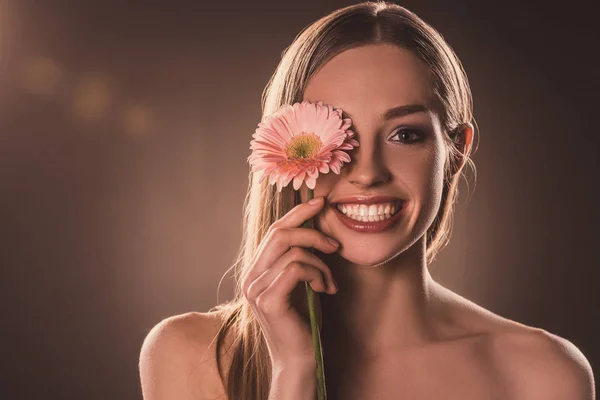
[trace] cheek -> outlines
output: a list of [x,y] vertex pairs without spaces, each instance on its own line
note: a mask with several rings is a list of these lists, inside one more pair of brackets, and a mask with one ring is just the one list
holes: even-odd
[[445,160],[445,152],[443,146],[436,144],[429,147],[416,150],[407,150],[402,152],[402,154],[398,151],[394,154],[389,156],[392,173],[396,176],[399,183],[402,186],[408,191],[408,196],[412,198],[426,206],[427,203],[435,202],[442,197]]
[[315,187],[314,192],[315,197],[320,196],[327,196],[328,194],[340,179],[340,176],[331,171],[326,174],[319,174],[319,178],[318,176]]

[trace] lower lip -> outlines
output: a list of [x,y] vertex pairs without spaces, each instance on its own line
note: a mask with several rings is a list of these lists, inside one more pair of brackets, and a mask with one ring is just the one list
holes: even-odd
[[405,209],[406,202],[403,202],[401,206],[402,208],[392,216],[390,218],[378,221],[369,222],[359,221],[353,219],[347,216],[337,209],[336,205],[333,206],[334,211],[344,225],[349,228],[355,231],[365,233],[375,233],[384,231],[391,228],[401,217]]

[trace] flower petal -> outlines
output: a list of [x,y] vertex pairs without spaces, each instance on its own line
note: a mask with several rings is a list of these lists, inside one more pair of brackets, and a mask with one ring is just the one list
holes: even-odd
[[[297,191],[300,186],[301,186],[305,179],[307,174],[305,173],[307,172],[303,171],[295,178],[294,186]],[[297,189],[296,187],[296,180],[299,181]]]
[[327,174],[328,173],[330,169],[328,164],[326,163],[322,163],[319,167],[319,172],[323,174]]
[[[350,161],[350,156],[345,152],[358,146],[358,142],[351,138],[356,134],[350,129],[351,119],[343,117],[343,111],[321,101],[313,102],[303,101],[292,104],[286,104],[272,114],[265,116],[252,136],[250,147],[252,154],[246,158],[251,165],[253,171],[260,174],[260,183],[268,178],[269,184],[276,184],[279,192],[293,180],[293,186],[296,191],[301,187],[303,182],[313,189],[319,174],[325,174],[331,171],[339,174],[343,163]],[[312,153],[301,153],[293,158],[288,158],[288,147],[293,139],[299,135],[316,135],[320,141],[319,148],[314,148]]]
[[350,157],[346,152],[340,151],[334,151],[332,155],[332,157],[334,157],[338,160],[344,161],[345,162],[349,162],[351,161]]
[[283,186],[287,186],[293,178],[294,176],[295,175],[291,174],[290,175],[284,178],[282,178],[283,184]]
[[347,130],[352,124],[352,120],[349,118],[347,118],[342,120],[343,123],[339,129],[343,130]]
[[334,173],[336,174],[340,174],[341,170],[341,162],[340,162],[337,160],[336,160],[329,164],[329,166]]

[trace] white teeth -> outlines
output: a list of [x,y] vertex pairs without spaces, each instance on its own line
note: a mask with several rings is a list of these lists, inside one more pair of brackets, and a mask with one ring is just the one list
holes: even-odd
[[359,215],[362,216],[368,216],[369,212],[368,206],[362,204],[360,205],[359,206]]
[[337,206],[338,210],[353,219],[365,222],[371,222],[378,221],[389,218],[396,213],[397,206],[393,203],[384,203],[382,204],[374,204],[370,205],[360,204],[338,204]]

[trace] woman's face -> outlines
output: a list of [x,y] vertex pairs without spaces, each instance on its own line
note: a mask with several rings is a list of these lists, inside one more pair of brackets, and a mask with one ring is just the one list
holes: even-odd
[[[443,141],[443,132],[437,114],[433,111],[435,106],[431,77],[427,65],[407,50],[388,44],[363,46],[342,52],[326,63],[308,82],[303,99],[313,102],[322,101],[344,111],[344,118],[352,118],[352,127],[360,146],[349,153],[352,160],[343,166],[340,175],[331,172],[319,175],[314,192],[314,196],[325,196],[326,202],[324,210],[315,220],[316,228],[340,242],[339,255],[349,261],[360,265],[373,266],[389,260],[408,248],[421,238],[433,221],[440,207],[446,154],[447,150]],[[336,208],[338,202],[355,195],[372,196],[390,196],[404,201],[399,215],[392,226],[382,231],[374,232],[357,231],[344,224]],[[388,110],[407,105],[421,106],[425,111],[413,110],[409,113],[399,113],[382,117]],[[306,201],[304,189],[301,193],[302,201]],[[357,209],[350,205],[346,209]]]

